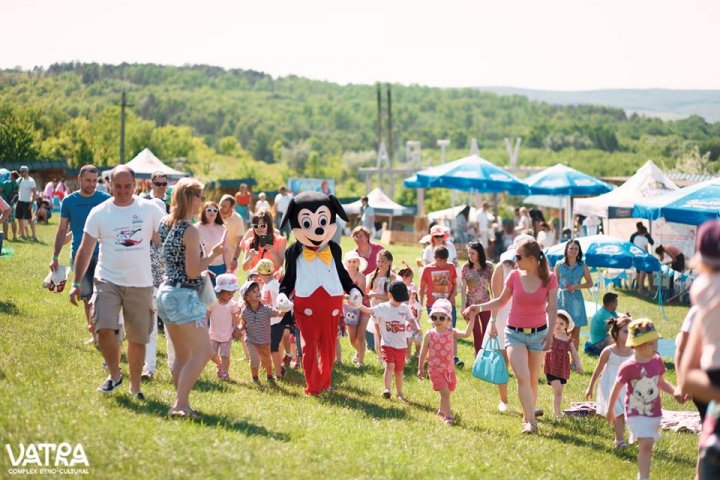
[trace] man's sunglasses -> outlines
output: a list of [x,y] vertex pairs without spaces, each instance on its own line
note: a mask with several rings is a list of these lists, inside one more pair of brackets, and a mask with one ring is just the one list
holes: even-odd
[[154,182],[154,185],[160,187],[166,187],[168,184],[168,182]]
[[445,321],[448,317],[444,315],[431,315],[431,317],[430,317],[432,321]]

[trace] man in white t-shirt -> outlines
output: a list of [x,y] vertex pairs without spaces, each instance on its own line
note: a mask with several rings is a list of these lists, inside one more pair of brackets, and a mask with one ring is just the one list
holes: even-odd
[[478,239],[483,246],[483,248],[487,251],[489,243],[490,222],[490,218],[488,214],[489,208],[488,202],[483,202],[479,209],[477,211],[476,215],[477,233]]
[[92,317],[98,339],[98,345],[105,359],[110,374],[108,378],[98,389],[101,393],[111,393],[123,382],[119,362],[120,345],[116,338],[120,328],[119,315],[122,308],[126,336],[128,343],[127,353],[130,382],[130,394],[140,400],[145,400],[140,388],[141,374],[145,357],[145,351],[152,329],[153,315],[152,311],[153,285],[150,254],[150,242],[159,243],[158,228],[165,213],[152,202],[133,195],[135,187],[135,174],[128,166],[121,165],[113,169],[111,177],[113,198],[91,209],[86,221],[82,240],[75,259],[74,278],[70,295],[71,302],[76,305],[81,293],[80,284],[97,242],[100,246],[94,280],[95,288]]
[[280,186],[279,192],[275,197],[273,207],[273,214],[276,224],[276,228],[280,230],[282,234],[289,238],[290,230],[289,222],[286,223],[284,228],[282,228],[282,220],[286,212],[292,198],[292,197],[287,191],[285,186]]
[[26,166],[20,166],[20,177],[17,182],[19,189],[15,215],[19,223],[20,234],[22,239],[27,240],[26,229],[26,221],[30,225],[33,241],[37,241],[35,227],[33,221],[32,204],[35,199],[37,192],[36,184],[33,178],[29,176],[29,168]]

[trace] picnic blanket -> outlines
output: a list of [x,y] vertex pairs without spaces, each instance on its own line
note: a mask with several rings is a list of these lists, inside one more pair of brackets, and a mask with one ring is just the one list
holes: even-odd
[[[662,409],[661,429],[679,432],[688,432],[698,434],[702,428],[698,411],[677,411]],[[565,415],[580,417],[586,417],[590,415],[594,415],[596,411],[596,406],[595,402],[572,402],[569,408],[564,410]]]

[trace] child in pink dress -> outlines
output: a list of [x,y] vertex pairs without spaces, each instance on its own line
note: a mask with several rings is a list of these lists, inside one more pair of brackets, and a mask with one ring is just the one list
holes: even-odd
[[574,323],[568,312],[562,310],[558,310],[550,351],[545,352],[544,363],[544,372],[546,375],[547,383],[552,387],[553,391],[554,401],[553,405],[555,418],[558,419],[562,416],[562,398],[564,387],[570,376],[571,364],[570,359],[571,355],[577,372],[582,372],[579,355],[569,334],[575,327]]
[[457,381],[453,353],[456,338],[466,338],[471,335],[475,320],[474,316],[469,319],[465,332],[450,327],[452,311],[452,305],[448,299],[438,299],[433,304],[430,310],[430,318],[434,326],[425,334],[418,364],[418,376],[421,380],[425,378],[424,365],[427,360],[429,376],[434,390],[440,392],[440,405],[437,414],[447,425],[452,425],[453,421],[450,404],[451,393],[455,390]]

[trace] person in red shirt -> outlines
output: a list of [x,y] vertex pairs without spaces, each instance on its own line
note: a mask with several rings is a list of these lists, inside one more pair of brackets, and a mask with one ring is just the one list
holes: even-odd
[[246,224],[250,222],[250,218],[249,213],[251,208],[252,198],[252,193],[249,188],[247,184],[241,183],[239,191],[235,194],[236,206],[236,211],[243,219]]
[[[426,266],[423,270],[421,278],[419,295],[421,304],[425,303],[429,315],[429,313],[434,302],[441,298],[449,300],[452,305],[452,309],[451,316],[453,329],[456,324],[456,316],[455,297],[457,290],[457,271],[455,266],[448,262],[449,254],[447,247],[443,246],[437,246],[434,252],[434,262]],[[455,341],[454,350],[454,359],[455,365],[461,368],[465,364],[457,357],[457,344]]]

